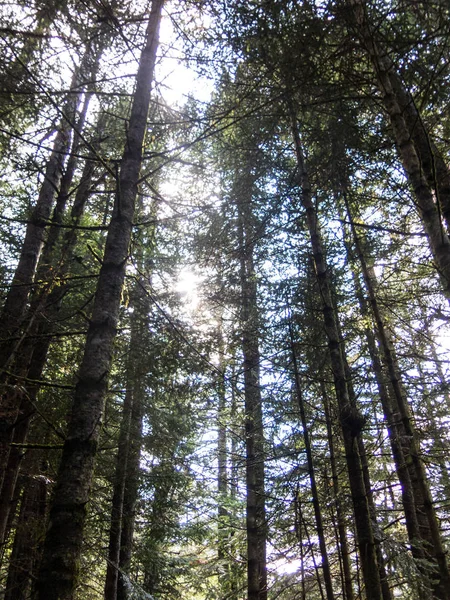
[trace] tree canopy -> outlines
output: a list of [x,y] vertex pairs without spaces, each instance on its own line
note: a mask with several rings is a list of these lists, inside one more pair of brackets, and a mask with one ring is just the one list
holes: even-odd
[[0,5],[0,464],[0,597],[4,600],[177,600],[394,600],[450,600],[449,358],[450,242],[450,6],[442,0],[257,0],[241,3],[224,0],[114,0],[90,2],[19,0]]

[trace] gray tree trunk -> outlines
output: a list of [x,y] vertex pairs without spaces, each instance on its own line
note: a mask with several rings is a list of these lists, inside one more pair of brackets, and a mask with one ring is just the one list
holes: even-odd
[[413,554],[417,561],[419,569],[431,583],[435,598],[446,600],[450,597],[450,578],[445,550],[442,541],[424,466],[405,390],[402,384],[401,372],[396,356],[392,337],[385,323],[376,293],[375,272],[367,263],[352,217],[349,204],[346,199],[347,214],[351,225],[353,239],[363,275],[369,303],[372,313],[381,356],[380,368],[384,368],[387,375],[387,396],[382,395],[383,405],[392,434],[392,448],[399,478],[402,485],[402,495],[407,527]]
[[376,545],[366,489],[363,474],[363,467],[358,445],[358,440],[362,427],[361,416],[353,405],[349,396],[345,363],[330,281],[330,273],[325,258],[325,254],[315,207],[311,197],[311,189],[304,163],[302,146],[295,112],[291,108],[292,122],[292,130],[298,166],[301,189],[301,199],[306,215],[317,279],[322,300],[322,308],[325,332],[327,337],[330,360],[339,412],[339,417],[343,436],[357,535],[357,540],[367,600],[383,600],[383,595],[376,553]]
[[141,55],[128,130],[128,137],[121,164],[114,209],[108,232],[102,265],[98,282],[91,321],[89,326],[84,355],[78,377],[66,442],[63,450],[44,548],[43,559],[37,587],[39,600],[72,600],[77,581],[87,502],[89,497],[106,394],[108,376],[111,366],[113,349],[133,223],[150,99],[150,94],[156,58],[162,9],[164,0],[153,0],[144,48]]
[[241,325],[244,383],[245,414],[246,468],[246,483],[247,503],[246,507],[248,600],[267,600],[266,533],[264,455],[264,440],[262,402],[260,382],[259,323],[256,276],[253,259],[254,235],[251,225],[251,218],[252,177],[246,172],[237,174],[238,181],[235,183],[234,190],[238,214],[238,225],[241,301]]
[[[416,206],[422,220],[436,268],[440,276],[444,291],[450,302],[450,241],[441,221],[441,213],[437,201],[447,202],[449,178],[444,162],[424,152],[424,129],[413,128],[414,118],[414,109],[401,85],[398,76],[394,71],[392,62],[376,40],[367,17],[365,2],[361,0],[346,0],[351,10],[350,21],[367,51],[373,66],[376,78],[392,128],[399,155],[416,200]],[[436,193],[430,185],[431,178],[436,182],[437,168],[439,172]],[[444,209],[446,216],[449,211],[449,207],[445,205]]]

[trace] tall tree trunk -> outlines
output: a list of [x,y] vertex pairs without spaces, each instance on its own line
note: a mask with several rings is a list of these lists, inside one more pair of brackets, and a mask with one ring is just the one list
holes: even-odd
[[[45,475],[34,472],[22,475],[25,480],[18,520],[15,531],[13,549],[10,559],[4,600],[28,600],[31,594],[32,584],[36,574],[41,551],[41,543],[46,517],[48,480]],[[36,457],[32,461],[34,466],[37,462]]]
[[160,26],[163,0],[153,0],[146,36],[146,42],[141,56],[129,124],[127,141],[122,160],[114,209],[108,233],[83,359],[79,373],[67,437],[63,451],[44,549],[43,559],[37,588],[39,600],[71,600],[77,581],[79,560],[84,529],[86,506],[89,496],[111,362],[131,236],[147,120]]
[[219,593],[221,598],[229,598],[231,586],[233,581],[232,572],[230,544],[231,534],[230,512],[227,506],[229,491],[228,466],[228,431],[229,423],[226,396],[226,384],[225,373],[226,369],[222,320],[217,330],[219,359],[217,377],[217,395],[218,399],[217,422],[218,438],[217,442],[218,464],[217,488],[218,494],[218,545]]
[[[357,0],[352,0],[351,4],[353,15],[352,21],[357,27],[357,31],[372,61],[380,90],[383,96],[389,92],[384,86],[384,78],[388,79],[406,125],[421,167],[428,183],[430,189],[436,200],[447,227],[447,232],[450,232],[450,172],[443,155],[431,138],[421,114],[417,107],[412,95],[403,82],[400,75],[382,42],[376,28],[371,24],[365,1]],[[394,116],[389,112],[391,120]]]
[[[69,151],[72,132],[72,125],[76,108],[81,92],[70,95],[64,110],[64,116],[54,141],[53,150],[48,162],[43,183],[26,232],[17,267],[0,316],[0,380],[3,385],[4,392],[1,404],[2,408],[0,418],[0,487],[2,483],[9,454],[9,448],[13,433],[13,425],[16,419],[19,403],[14,382],[9,387],[7,372],[11,359],[17,336],[20,336],[20,326],[24,316],[38,260],[44,241],[45,228],[51,213],[56,191],[58,189],[66,157]],[[73,78],[71,89],[78,90],[78,71]]]
[[[423,585],[420,594],[424,599],[428,596],[431,586],[428,569],[425,562],[425,554],[419,526],[418,517],[423,521],[423,515],[417,510],[413,487],[402,445],[402,434],[399,430],[398,419],[394,416],[399,412],[395,410],[395,400],[392,395],[388,379],[385,375],[374,332],[370,326],[366,324],[365,329],[365,335],[374,375],[389,437],[392,453],[396,467],[396,472],[401,485],[402,503],[405,516],[405,521],[413,557],[417,559],[418,568],[422,575]],[[356,292],[362,315],[366,322],[370,322],[370,307],[361,287],[357,273],[354,273],[354,281]],[[346,245],[350,263],[354,262],[353,251],[347,241]]]
[[130,427],[130,442],[127,459],[127,476],[124,489],[122,512],[119,563],[119,577],[117,585],[117,600],[128,600],[123,574],[129,574],[133,548],[133,541],[136,517],[136,506],[138,499],[138,493],[139,483],[143,417],[144,385],[141,383],[135,393],[132,409]]
[[260,380],[259,323],[256,276],[253,259],[254,239],[251,223],[252,178],[245,174],[238,175],[239,180],[235,188],[238,216],[241,304],[241,326],[244,380],[246,458],[246,484],[247,502],[246,509],[248,600],[267,600],[266,532],[265,495],[264,442],[262,402]]
[[121,419],[112,503],[109,542],[108,560],[104,596],[105,600],[118,600],[118,584],[120,577],[120,570],[127,570],[128,564],[121,564],[121,552],[123,543],[130,547],[130,559],[132,539],[124,543],[123,535],[126,521],[131,518],[134,520],[134,507],[137,497],[140,449],[142,439],[143,401],[145,386],[143,379],[144,368],[142,354],[145,347],[145,332],[143,328],[147,329],[147,319],[142,317],[143,306],[148,310],[148,303],[141,304],[142,294],[140,282],[136,282],[135,287],[130,299],[130,305],[133,309],[133,320],[129,345],[127,364],[127,383]]
[[[373,491],[370,477],[368,456],[361,432],[357,437],[357,441],[362,470],[363,478],[370,515],[374,533],[375,548],[382,592],[383,600],[392,600],[392,596],[387,576],[385,560],[383,555],[381,546],[382,538],[379,534],[377,526],[377,513]],[[333,284],[330,281],[330,289],[333,295],[336,318],[336,324],[341,347],[348,392],[351,406],[357,415],[359,415],[357,397],[353,384],[353,376],[347,359],[347,355],[345,349],[345,342],[340,322],[338,316],[338,308],[335,299],[336,296]],[[377,534],[375,537],[375,526],[377,529]]]
[[0,348],[0,374],[3,379],[12,358],[12,351],[24,317],[36,269],[44,243],[46,230],[48,226],[55,199],[59,189],[64,172],[65,163],[70,151],[77,111],[83,92],[83,83],[92,59],[90,47],[88,48],[79,67],[75,70],[69,92],[68,99],[62,111],[62,119],[55,136],[53,150],[47,163],[43,181],[36,204],[34,208],[27,227],[19,259],[0,317],[0,332],[2,336]]
[[327,431],[327,438],[330,455],[331,474],[333,483],[332,489],[334,502],[336,510],[336,514],[340,554],[340,560],[342,565],[343,581],[343,592],[345,600],[354,600],[354,595],[351,570],[350,557],[344,511],[342,505],[340,495],[340,482],[336,460],[336,456],[330,404],[326,387],[325,382],[321,381],[321,388]]
[[[238,426],[236,417],[238,414],[236,364],[233,360],[231,368],[231,403],[230,410],[233,417],[230,433],[231,443],[230,480],[230,495],[234,505],[237,498],[239,482],[239,446],[241,437],[238,432]],[[235,508],[230,516],[230,522],[232,529],[230,544],[230,554],[231,566],[230,570],[229,595],[227,600],[240,600],[240,593],[243,586],[241,582],[243,578],[243,570],[241,566],[239,541],[236,537],[234,530],[238,530],[241,528],[240,521],[240,516],[236,515]]]
[[108,560],[105,585],[104,596],[105,600],[116,600],[119,575],[119,566],[121,542],[123,508],[125,491],[127,476],[127,468],[131,428],[131,417],[134,398],[134,387],[135,383],[128,373],[128,382],[125,396],[121,421],[113,492],[109,538]]
[[[50,228],[46,247],[41,257],[46,225],[57,193],[56,218],[57,225],[65,206],[75,170],[81,134],[84,125],[90,97],[89,89],[96,74],[104,44],[104,39],[95,48],[89,44],[79,68],[74,75],[71,88],[76,92],[69,98],[63,111],[63,120],[56,135],[52,154],[49,160],[44,180],[31,222],[28,226],[19,261],[0,319],[0,330],[5,338],[0,346],[0,379],[4,384],[0,425],[0,543],[4,541],[5,528],[8,517],[10,499],[13,495],[19,461],[16,452],[10,457],[10,441],[21,442],[29,429],[23,421],[22,414],[32,415],[32,402],[21,380],[27,373],[33,339],[28,339],[23,354],[14,365],[14,358],[29,332],[51,286],[50,281],[42,292],[36,291],[27,317],[26,309],[39,257],[41,266],[38,275],[53,282],[55,274],[50,272],[48,263],[61,230],[55,225]],[[77,120],[76,113],[85,85],[85,81],[89,81],[83,108]],[[69,149],[75,121],[76,121],[73,144],[66,169],[63,173],[65,159]],[[15,431],[15,422],[21,423],[20,432]],[[45,317],[40,317],[40,323],[45,322]]]
[[[43,290],[37,292],[33,295],[25,322],[21,346],[14,349],[16,356],[11,368],[13,374],[9,378],[5,396],[14,388],[15,394],[14,402],[17,408],[15,421],[11,423],[12,443],[8,455],[4,476],[0,490],[0,545],[4,540],[8,518],[22,455],[21,449],[13,444],[23,444],[26,440],[31,420],[35,412],[35,403],[40,387],[40,381],[52,340],[53,327],[63,297],[67,290],[67,285],[55,283],[57,279],[61,280],[68,272],[74,247],[77,239],[76,229],[71,230],[66,234],[63,246],[63,256],[54,257],[54,250],[61,228],[55,223],[50,229],[48,239],[37,270],[37,280],[47,282]],[[94,162],[88,159],[75,198],[72,214],[73,224],[76,225],[81,217],[88,198],[94,167]],[[66,200],[73,176],[67,169],[64,175],[59,196],[64,193]],[[77,131],[82,131],[78,126]]]
[[[355,227],[346,193],[344,192],[348,217],[356,250],[361,267],[375,326],[383,364],[386,371],[390,392],[385,400],[384,408],[388,422],[395,431],[393,437],[394,442],[392,447],[402,488],[405,513],[410,518],[406,521],[413,554],[417,560],[420,571],[424,571],[424,557],[428,566],[434,564],[434,572],[429,573],[434,595],[442,600],[447,600],[450,596],[450,578],[445,550],[442,541],[424,466],[420,454],[420,450],[405,391],[402,383],[401,372],[395,353],[394,345],[380,308],[375,288],[375,274],[373,268],[368,265]],[[399,440],[398,446],[395,440]]]
[[312,501],[313,505],[316,524],[316,528],[321,556],[321,562],[326,593],[327,600],[334,600],[334,596],[332,584],[332,580],[325,538],[321,507],[317,487],[309,429],[306,416],[297,358],[291,319],[289,315],[288,322],[292,363],[294,372],[294,378],[297,400],[299,408],[304,442],[311,488]]
[[296,116],[294,110],[290,109],[292,120],[292,131],[298,166],[301,188],[301,199],[306,215],[318,284],[321,296],[324,327],[327,338],[331,365],[345,450],[357,535],[358,544],[367,600],[382,600],[383,596],[376,554],[376,545],[363,474],[363,467],[359,451],[358,442],[362,427],[361,415],[353,405],[349,396],[344,357],[331,288],[329,270],[326,263],[322,239],[314,205],[311,198],[311,189],[305,165]]
[[[420,120],[413,128],[414,118],[413,105],[408,98],[394,69],[391,61],[376,39],[366,13],[365,0],[345,0],[350,10],[350,25],[355,29],[368,53],[373,66],[379,88],[389,117],[398,151],[407,177],[416,198],[416,205],[422,221],[437,270],[440,276],[445,293],[450,301],[450,240],[442,225],[439,205],[435,200],[435,194],[430,184],[430,179],[436,182],[437,165],[439,165],[438,183],[436,190],[438,198],[444,203],[448,197],[450,179],[448,173],[443,173],[442,160],[437,160],[433,154],[430,144],[424,139],[424,130],[419,128]],[[446,214],[450,213],[449,207],[445,205],[444,210]],[[424,145],[430,146],[429,151],[424,152]]]

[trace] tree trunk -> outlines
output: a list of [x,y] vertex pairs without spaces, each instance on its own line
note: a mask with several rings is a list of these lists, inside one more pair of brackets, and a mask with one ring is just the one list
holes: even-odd
[[37,570],[41,549],[41,542],[46,517],[48,480],[45,475],[29,474],[22,476],[26,479],[21,501],[21,507],[15,532],[13,548],[10,559],[4,600],[28,600],[31,596],[32,584]]
[[297,358],[295,349],[291,318],[289,317],[289,330],[291,354],[294,373],[294,378],[297,400],[299,408],[308,467],[308,472],[310,480],[312,500],[316,524],[316,528],[321,556],[321,561],[327,600],[334,600],[331,574],[328,555],[326,547],[325,536],[321,508],[316,481],[314,464],[308,425],[306,416]]
[[[71,262],[72,252],[77,240],[76,229],[66,233],[63,255],[58,257],[59,264],[55,264],[54,247],[61,230],[56,224],[50,227],[48,239],[37,270],[37,280],[48,282],[42,291],[35,294],[31,301],[22,337],[23,341],[20,347],[17,345],[14,351],[16,355],[11,368],[13,374],[9,377],[7,390],[5,396],[11,393],[11,388],[15,388],[15,397],[10,399],[10,404],[15,404],[17,410],[15,422],[11,424],[12,443],[23,444],[26,440],[31,420],[35,412],[35,403],[40,387],[40,381],[52,340],[53,324],[57,317],[60,303],[67,289],[67,285],[55,283],[57,277],[60,281],[67,273]],[[11,445],[0,492],[0,544],[4,541],[8,517],[22,455],[21,448]],[[72,216],[75,225],[79,220],[88,199],[94,163],[88,159],[75,198]],[[64,194],[66,198],[72,181],[67,169],[60,187],[67,190]],[[78,126],[77,131],[82,131]]]
[[67,102],[62,111],[62,119],[56,134],[52,152],[47,164],[44,178],[37,201],[28,224],[18,263],[0,317],[0,330],[2,337],[0,348],[0,376],[4,379],[6,370],[11,362],[17,336],[24,317],[39,258],[44,244],[46,228],[48,227],[52,209],[63,176],[66,159],[70,151],[77,111],[83,92],[83,81],[86,76],[86,70],[92,58],[90,49],[87,49],[80,65],[74,73]]
[[230,520],[231,515],[227,505],[229,490],[228,467],[228,431],[229,423],[226,396],[226,385],[225,372],[226,368],[222,324],[221,322],[217,330],[219,359],[217,377],[217,394],[218,400],[217,419],[218,441],[217,439],[218,467],[217,489],[218,493],[218,550],[219,590],[220,598],[230,598],[231,585],[233,581],[230,543],[232,534],[230,529],[231,525]]
[[383,596],[377,560],[373,529],[359,451],[358,442],[362,427],[362,418],[350,399],[348,391],[345,365],[329,277],[329,270],[326,263],[324,250],[314,205],[311,198],[311,189],[305,167],[297,120],[294,112],[291,108],[292,130],[302,190],[301,199],[306,215],[317,279],[321,296],[325,332],[328,340],[328,345],[341,426],[343,437],[357,534],[357,538],[367,600],[382,600]]
[[[30,397],[27,385],[22,382],[22,378],[40,379],[41,372],[27,375],[27,370],[36,371],[31,356],[33,344],[37,346],[37,355],[47,355],[36,341],[26,337],[33,324],[36,331],[49,328],[46,320],[48,315],[38,316],[57,274],[49,269],[50,260],[61,229],[55,225],[50,228],[46,245],[37,270],[37,280],[49,280],[43,291],[35,293],[26,318],[25,312],[37,263],[43,245],[45,222],[49,217],[59,182],[61,186],[57,196],[54,221],[59,222],[67,200],[76,165],[81,132],[83,128],[89,103],[89,84],[83,108],[76,124],[74,139],[66,170],[62,175],[65,154],[68,150],[77,108],[83,91],[83,82],[95,79],[103,44],[99,43],[95,51],[88,47],[79,68],[74,75],[72,87],[80,92],[67,102],[64,113],[66,118],[55,138],[54,149],[48,164],[48,169],[35,210],[35,216],[39,213],[40,222],[35,226],[32,222],[28,227],[17,269],[0,318],[7,339],[0,347],[0,360],[5,368],[13,373],[0,372],[0,380],[6,382],[2,402],[4,408],[0,422],[0,543],[4,541],[6,523],[8,519],[10,500],[13,496],[20,460],[17,450],[10,450],[11,441],[18,443],[25,441],[31,416],[34,412],[33,403],[35,396]],[[21,356],[15,357],[26,339]],[[46,338],[43,344],[49,346],[51,338]],[[20,432],[15,431],[16,422],[20,424]],[[30,387],[35,390],[36,386],[33,382]],[[34,258],[28,261],[31,253]],[[9,310],[12,305],[15,311]]]
[[[381,354],[382,364],[376,369],[384,367],[387,373],[387,379],[390,390],[386,397],[383,389],[383,407],[388,424],[391,426],[393,455],[396,463],[398,475],[402,486],[402,496],[408,532],[413,554],[417,561],[419,570],[425,574],[432,582],[432,587],[435,597],[446,600],[450,597],[450,578],[445,551],[442,541],[424,466],[420,456],[420,450],[406,395],[401,378],[401,372],[396,357],[393,342],[380,309],[375,289],[375,272],[367,264],[358,234],[354,225],[347,197],[344,193],[349,221],[351,225],[353,239],[362,271],[374,322]],[[434,562],[434,572],[429,573],[429,568]]]
[[123,507],[125,490],[127,475],[127,466],[130,441],[131,417],[134,395],[133,383],[128,375],[128,382],[124,401],[122,419],[121,419],[115,477],[112,502],[107,569],[104,594],[105,600],[117,600],[117,588],[119,576],[119,567],[121,540]]
[[[118,449],[112,503],[108,558],[104,600],[116,600],[121,597],[118,593],[118,584],[120,577],[120,570],[128,571],[129,559],[124,562],[122,543],[129,548],[131,560],[131,551],[133,527],[128,532],[127,523],[131,518],[134,524],[134,506],[137,499],[140,451],[142,438],[143,404],[144,391],[142,350],[145,346],[142,328],[148,326],[145,317],[144,322],[139,318],[143,308],[140,304],[142,293],[139,281],[130,297],[130,304],[133,309],[133,320],[129,345],[127,365],[127,384],[120,426]],[[148,309],[146,301],[143,305]]]
[[260,383],[259,324],[256,275],[253,260],[254,239],[251,229],[251,214],[252,178],[244,174],[235,187],[238,217],[241,300],[241,326],[244,380],[246,460],[246,481],[247,503],[246,509],[248,600],[267,600],[266,538],[264,445],[262,403]]
[[[16,419],[12,426],[12,443],[21,445],[26,441],[31,421],[35,413],[35,405],[40,387],[40,382],[46,362],[49,349],[53,339],[53,328],[58,316],[59,307],[68,288],[67,284],[62,283],[55,285],[53,280],[57,278],[62,281],[68,272],[77,238],[77,231],[75,227],[66,233],[63,245],[63,256],[59,258],[59,265],[55,265],[52,273],[47,275],[52,278],[52,287],[48,286],[40,293],[36,294],[32,300],[27,318],[28,332],[13,366],[14,377],[9,380],[17,382],[15,403],[18,407]],[[4,540],[14,490],[23,453],[19,446],[11,445],[0,495],[0,540]],[[87,160],[77,192],[71,214],[73,224],[77,225],[82,215],[89,196],[95,166],[93,161]],[[45,267],[37,269],[39,273],[47,272],[49,258],[47,245],[41,257]],[[59,231],[59,227],[53,227]]]
[[[36,205],[27,228],[18,264],[0,316],[0,379],[4,388],[0,421],[0,487],[1,487],[9,454],[9,448],[13,433],[13,426],[16,419],[20,403],[15,382],[7,384],[7,372],[18,336],[20,339],[20,327],[26,308],[38,260],[44,241],[45,228],[50,217],[56,191],[59,186],[66,156],[69,153],[73,119],[80,94],[70,95],[64,111],[65,116],[55,137],[52,153],[48,161],[44,179]],[[71,89],[78,89],[78,72],[73,77]]]
[[157,47],[163,0],[153,0],[146,36],[146,44],[141,55],[128,131],[128,138],[122,160],[114,209],[108,232],[102,265],[99,277],[91,321],[89,326],[84,355],[79,373],[67,437],[63,451],[44,549],[43,559],[37,588],[39,600],[71,600],[77,581],[86,510],[92,478],[99,434],[107,389],[107,380],[112,360],[112,355],[131,236],[147,120]]
[[[426,143],[423,139],[423,130],[411,129],[414,121],[413,106],[409,101],[393,68],[392,62],[378,44],[368,21],[364,2],[360,0],[346,0],[351,11],[350,20],[366,49],[372,62],[378,84],[391,124],[398,151],[407,177],[416,198],[416,206],[421,217],[436,267],[441,279],[445,294],[450,302],[450,240],[441,223],[440,210],[429,182],[431,177],[436,181],[436,164],[442,169],[442,161],[437,161],[427,153],[423,154],[423,148]],[[447,198],[449,178],[448,173],[444,174],[440,170],[437,194],[443,202]],[[448,209],[447,205],[444,209],[447,215]]]
[[336,513],[340,554],[340,559],[342,566],[344,600],[354,600],[354,596],[350,560],[350,553],[348,543],[344,512],[342,507],[340,495],[340,484],[336,462],[336,457],[330,405],[325,384],[322,380],[321,387],[327,431],[327,438],[330,455],[331,474],[333,483],[332,490]]
[[117,600],[128,600],[123,578],[123,573],[129,573],[132,555],[136,513],[136,505],[138,498],[138,494],[140,467],[140,462],[142,435],[143,411],[143,397],[144,389],[141,384],[135,395],[132,408],[130,428],[130,446],[128,451],[127,464],[127,477],[123,497],[120,547],[119,560],[119,577],[117,585]]

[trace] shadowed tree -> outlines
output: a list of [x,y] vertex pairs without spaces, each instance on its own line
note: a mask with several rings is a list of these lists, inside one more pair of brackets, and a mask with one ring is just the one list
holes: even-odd
[[163,0],[154,0],[149,18],[144,49],[141,55],[129,122],[127,139],[118,177],[114,209],[109,228],[82,362],[79,372],[67,437],[63,450],[44,548],[42,564],[37,587],[39,600],[65,600],[71,598],[77,582],[78,566],[85,522],[86,504],[89,498],[101,421],[106,396],[108,374],[111,367],[112,355],[133,223],[150,99],[150,95],[157,52]]

